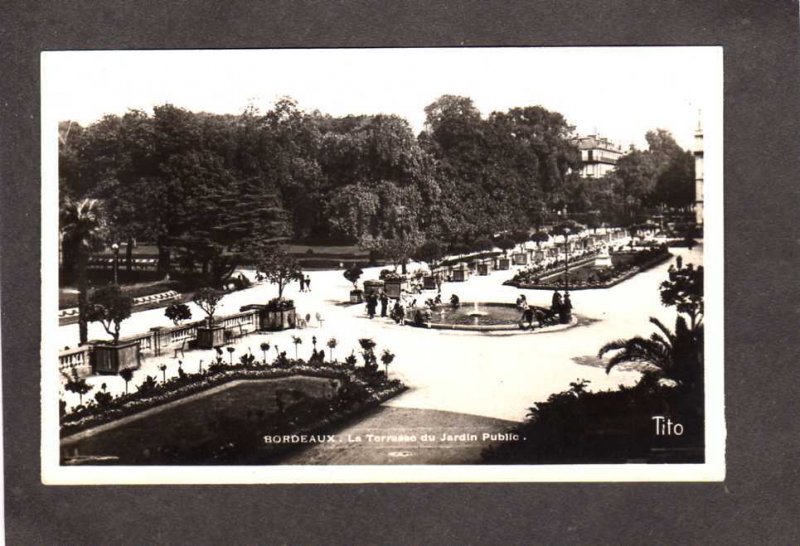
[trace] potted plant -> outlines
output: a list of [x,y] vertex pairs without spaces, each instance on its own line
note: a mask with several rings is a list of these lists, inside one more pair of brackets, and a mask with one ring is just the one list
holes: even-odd
[[194,296],[192,300],[200,309],[206,313],[205,325],[197,326],[197,347],[203,349],[210,349],[224,343],[224,327],[221,325],[214,324],[214,316],[217,306],[224,295],[210,287],[200,289]]
[[112,336],[112,342],[95,344],[93,352],[93,366],[95,373],[111,373],[115,374],[126,369],[136,369],[139,365],[139,341],[119,342],[121,323],[131,315],[133,299],[123,293],[118,285],[112,284],[98,289],[93,293],[87,307],[87,319],[91,322],[100,322],[108,334]]
[[355,262],[351,267],[344,271],[344,277],[353,284],[353,290],[350,291],[350,303],[362,303],[364,300],[364,294],[363,290],[358,289],[357,283],[363,272],[363,271]]
[[302,277],[302,270],[294,258],[289,255],[281,248],[276,245],[256,250],[257,262],[257,273],[272,284],[276,284],[278,288],[278,297],[270,301],[264,306],[257,306],[261,311],[261,330],[281,330],[296,327],[296,312],[293,300],[283,298],[283,291],[289,283]]

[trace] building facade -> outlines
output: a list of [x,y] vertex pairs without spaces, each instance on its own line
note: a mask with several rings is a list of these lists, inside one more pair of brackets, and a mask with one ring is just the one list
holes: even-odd
[[597,134],[593,134],[576,138],[575,141],[580,151],[581,155],[582,167],[580,173],[581,176],[592,178],[599,178],[615,169],[617,161],[624,153],[621,147],[608,140],[608,139]]
[[703,133],[702,128],[698,123],[698,127],[695,133],[695,143],[693,152],[695,160],[695,202],[694,207],[695,217],[695,221],[698,226],[703,226],[704,210],[704,181],[703,162],[704,158],[703,141]]

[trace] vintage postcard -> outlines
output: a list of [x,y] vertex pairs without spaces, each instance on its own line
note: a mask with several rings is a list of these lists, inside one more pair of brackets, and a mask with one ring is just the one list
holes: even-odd
[[720,481],[725,477],[723,318],[723,49],[688,47],[298,49],[238,50],[58,51],[42,53],[42,481],[47,484],[295,483],[591,481]]

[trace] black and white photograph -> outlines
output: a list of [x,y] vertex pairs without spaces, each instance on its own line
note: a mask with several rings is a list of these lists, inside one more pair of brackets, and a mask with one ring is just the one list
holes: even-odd
[[723,48],[641,46],[47,51],[41,55],[42,99],[42,480],[45,484],[296,483],[630,481],[723,481],[725,474],[723,315]]

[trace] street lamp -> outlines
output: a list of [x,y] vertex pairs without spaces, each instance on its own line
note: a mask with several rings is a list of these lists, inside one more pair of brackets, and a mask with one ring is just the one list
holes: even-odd
[[113,269],[114,277],[114,285],[118,284],[118,264],[119,250],[119,246],[116,242],[112,245],[112,249],[114,253]]
[[565,246],[565,274],[564,279],[565,289],[564,287],[565,293],[568,292],[569,283],[568,279],[569,271],[569,258],[568,239],[570,232],[570,228],[564,228]]

